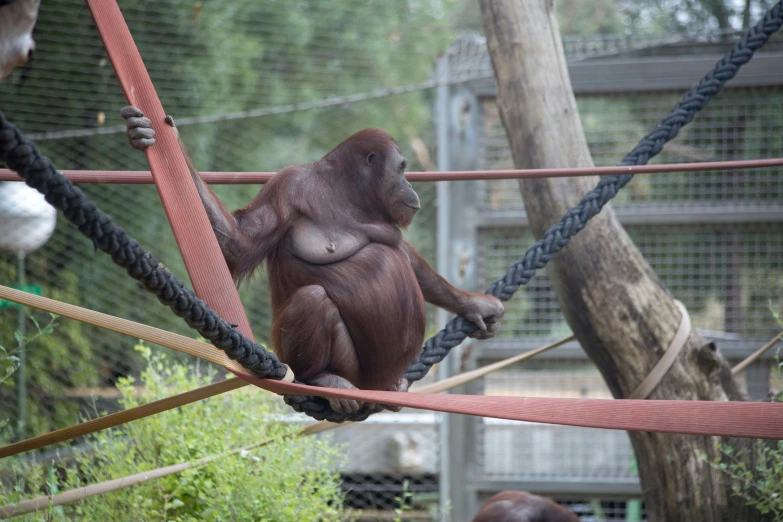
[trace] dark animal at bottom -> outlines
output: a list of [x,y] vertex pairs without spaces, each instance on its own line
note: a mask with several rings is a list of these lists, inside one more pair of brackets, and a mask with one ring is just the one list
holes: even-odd
[[[319,160],[312,163],[287,167],[278,172],[246,207],[230,212],[211,189],[203,182],[180,139],[180,146],[232,276],[238,283],[246,279],[266,260],[273,312],[272,342],[279,359],[290,366],[299,380],[308,384],[327,387],[406,391],[408,384],[403,373],[419,354],[425,337],[425,301],[467,318],[479,327],[472,336],[481,339],[492,337],[498,329],[504,312],[503,303],[491,295],[470,293],[453,286],[435,272],[401,235],[421,206],[419,198],[403,175],[407,164],[397,143],[384,130],[366,129],[352,135]],[[120,112],[127,122],[129,142],[140,151],[154,144],[154,130],[138,108],[126,107]],[[376,408],[353,400],[330,399],[331,408],[341,412],[357,412],[363,407]]]
[[479,510],[472,522],[579,522],[579,518],[570,510],[548,499],[521,491],[502,491],[485,502]]

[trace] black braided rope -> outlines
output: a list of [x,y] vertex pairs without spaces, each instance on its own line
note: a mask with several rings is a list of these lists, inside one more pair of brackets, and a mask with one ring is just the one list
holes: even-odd
[[42,193],[50,204],[62,212],[65,217],[93,242],[96,248],[110,255],[115,263],[126,269],[129,275],[143,284],[146,289],[156,295],[158,299],[214,345],[225,352],[229,358],[238,362],[252,374],[262,378],[282,379],[286,373],[286,366],[279,362],[276,356],[243,336],[229,323],[212,310],[157,260],[119,227],[62,174],[56,170],[48,158],[41,155],[33,143],[26,140],[15,126],[6,120],[4,114],[0,110],[0,158],[23,178],[27,184]]
[[[286,369],[274,355],[247,339],[209,308],[118,227],[61,174],[55,170],[48,159],[40,155],[32,143],[25,141],[18,129],[7,121],[0,111],[0,157],[31,186],[37,189],[101,250],[110,254],[116,263],[123,267],[191,326],[254,374],[263,377],[282,379]],[[621,161],[618,165],[643,165],[662,150],[664,144],[676,136],[680,128],[690,122],[693,118],[724,85],[783,24],[783,0],[768,11],[762,21],[751,29],[718,63],[714,69],[683,97],[654,129]],[[604,177],[592,190],[517,261],[504,276],[493,283],[486,292],[506,301],[576,235],[633,176],[629,174]],[[406,372],[406,377],[411,383],[424,377],[432,365],[441,361],[477,327],[462,317],[456,317],[441,331],[426,342],[421,354]],[[284,399],[294,410],[303,412],[316,419],[337,422],[365,420],[373,411],[365,409],[355,414],[340,414],[331,409],[327,400],[320,397],[289,395]]]

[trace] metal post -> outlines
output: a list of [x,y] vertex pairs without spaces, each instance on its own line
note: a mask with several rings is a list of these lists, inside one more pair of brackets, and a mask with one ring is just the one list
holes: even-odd
[[[26,349],[25,345],[26,327],[26,307],[19,305],[18,320],[18,340],[19,346],[18,350],[19,364],[16,377],[17,389],[17,428],[16,433],[18,440],[24,440],[26,432],[26,411],[27,389],[26,360]],[[18,252],[18,284],[20,289],[23,289],[26,283],[25,278],[25,254],[22,252]]]
[[[435,119],[437,143],[436,167],[441,171],[449,170],[448,130],[449,110],[448,55],[444,55],[436,61],[436,76],[438,83],[436,91]],[[450,216],[449,182],[438,182],[436,186],[437,219],[436,262],[437,271],[448,280],[449,256]],[[439,501],[440,521],[447,522],[448,518],[447,510],[451,503],[449,448],[450,415],[441,412],[439,430]],[[447,312],[438,308],[437,320],[439,328],[443,328],[448,320]],[[438,378],[443,379],[449,376],[449,365],[445,362],[438,365]]]
[[[474,181],[462,181],[451,184],[449,194],[450,212],[448,278],[451,283],[471,291],[477,291],[477,239],[478,183]],[[453,522],[469,521],[476,512],[477,497],[475,485],[477,474],[476,458],[477,454],[476,432],[481,421],[475,417],[452,415],[449,419],[449,449],[451,466],[449,484],[452,491],[451,506]],[[483,127],[483,114],[480,102],[473,92],[463,86],[451,88],[449,92],[448,147],[449,152],[448,163],[449,169],[460,170],[476,170],[480,163],[480,132]],[[447,361],[452,374],[467,370],[472,363],[472,358],[464,362],[462,353],[473,348],[473,340],[467,340],[461,345],[453,349]],[[477,389],[475,384],[458,387],[453,393],[472,393]],[[461,367],[461,361],[466,363],[467,367]]]

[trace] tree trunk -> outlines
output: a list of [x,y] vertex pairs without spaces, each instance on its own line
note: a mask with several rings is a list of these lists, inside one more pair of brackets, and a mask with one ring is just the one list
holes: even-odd
[[[591,360],[595,363],[615,398],[626,398],[648,374],[674,336],[681,320],[672,296],[650,268],[608,206],[548,264],[547,272],[564,316]],[[497,101],[517,168],[586,167],[592,166],[568,73],[552,1],[504,0],[480,0],[483,22],[498,89]],[[715,443],[730,443],[736,448],[750,448],[748,440],[633,432],[628,432],[637,458],[649,521],[697,520],[702,521],[724,521],[763,520],[757,511],[746,508],[740,498],[732,496],[727,476],[710,468],[698,455],[715,456]],[[710,400],[745,400],[744,394],[730,374],[728,365],[713,345],[692,331],[679,357],[649,397],[653,399]],[[597,183],[597,178],[522,180],[519,185],[534,234],[539,237]]]

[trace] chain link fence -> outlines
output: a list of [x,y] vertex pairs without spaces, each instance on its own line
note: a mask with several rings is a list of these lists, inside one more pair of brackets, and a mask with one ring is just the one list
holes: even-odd
[[[367,126],[382,127],[398,139],[414,171],[430,169],[435,154],[432,69],[437,53],[451,42],[448,22],[439,3],[373,3],[357,0],[284,3],[241,0],[225,5],[179,1],[165,2],[119,2],[166,110],[174,117],[198,167],[206,171],[269,171],[317,159],[351,133]],[[42,4],[35,60],[0,85],[0,108],[62,169],[147,170],[144,155],[129,148],[118,112],[125,102],[85,5],[78,0],[56,0]],[[781,308],[783,235],[779,223],[648,225],[639,220],[627,230],[668,287],[688,306],[696,327],[723,335],[759,339],[775,332],[768,303]],[[19,372],[5,376],[0,386],[0,414],[6,440],[43,433],[116,408],[114,383],[121,377],[139,375],[143,362],[133,348],[136,340],[62,318],[53,334],[39,337],[27,344],[26,403],[19,402]],[[382,519],[406,497],[410,516],[428,517],[437,500],[439,447],[438,418],[434,413],[382,414],[329,435],[349,456],[344,471],[346,506],[364,510],[366,520]],[[24,272],[14,249],[0,253],[0,283],[191,336],[191,332],[58,216],[49,241],[24,257]],[[632,452],[623,433],[532,425],[522,430],[501,421],[484,421],[479,435],[480,475],[485,479],[540,481],[558,479],[636,482]],[[779,87],[734,89],[722,95],[664,151],[658,162],[696,161],[781,156],[783,90]],[[754,171],[639,176],[615,202],[618,213],[664,214],[686,206],[771,205],[781,202],[783,184],[779,168]],[[673,92],[578,96],[579,109],[596,165],[614,164],[679,97]],[[181,278],[188,280],[156,190],[150,185],[82,185],[88,196]],[[487,377],[482,386],[486,394],[604,397],[609,394],[596,370],[586,361],[536,361]],[[534,240],[526,228],[491,226],[492,216],[510,213],[525,221],[516,181],[479,183],[481,213],[491,223],[481,230],[481,287],[501,273]],[[537,277],[508,304],[500,341],[543,341],[569,333],[546,277]],[[623,37],[563,38],[570,61],[625,52],[652,52],[664,44],[683,44],[683,37],[651,36],[641,40]],[[435,184],[416,184],[423,208],[405,236],[435,265]],[[485,81],[492,78],[488,59],[476,37],[463,37],[450,51],[464,58],[451,64],[451,82]],[[511,168],[507,142],[492,99],[483,99],[484,121],[482,168]],[[26,203],[6,184],[0,184],[0,219],[5,243],[32,237],[19,223],[40,206]],[[269,300],[263,271],[240,292],[257,340],[267,344],[270,324]],[[0,344],[10,352],[17,348],[16,332],[23,328],[30,336],[49,321],[46,314],[27,310],[24,320],[10,303],[0,303]],[[628,508],[624,502],[584,502],[579,495],[562,499],[586,520],[621,518]],[[233,209],[253,198],[259,186],[217,186],[215,191]],[[735,34],[704,36],[700,43],[734,39]],[[432,313],[428,335],[437,331]]]
[[[712,338],[734,363],[767,341],[780,330],[772,313],[783,309],[783,265],[778,254],[783,246],[781,168],[638,175],[611,204],[631,238],[668,289],[688,307],[694,327]],[[478,491],[478,502],[500,489],[526,489],[552,495],[575,510],[583,520],[644,519],[644,510],[639,501],[621,499],[640,495],[634,452],[624,432],[478,419],[468,421],[465,435],[477,474],[466,481]],[[572,75],[578,109],[595,165],[615,165],[680,98],[680,88],[661,88],[659,83],[682,83],[682,69],[666,68],[666,56],[701,63],[721,54],[737,36],[729,33],[703,37],[688,44],[681,40],[621,38],[603,42],[564,40]],[[727,88],[653,160],[661,164],[780,157],[783,153],[782,86],[765,83],[759,74],[762,85]],[[486,288],[536,240],[529,228],[517,180],[475,182],[479,195],[475,222],[477,287]],[[574,342],[570,350],[554,351],[486,377],[470,391],[490,395],[605,398],[612,397],[600,374]],[[478,365],[514,354],[523,347],[534,348],[571,334],[544,270],[507,303],[503,328],[495,340],[473,346],[469,357]],[[452,45],[448,63],[449,73],[466,81],[462,99],[476,98],[479,111],[477,126],[478,169],[514,169],[507,137],[498,113],[489,59],[482,38],[465,35]],[[658,71],[656,88],[640,86],[624,92],[604,82],[605,91],[576,83],[594,63],[614,69],[612,77],[623,77],[623,67],[648,68]],[[755,400],[780,385],[765,361],[738,377]],[[765,51],[780,64],[780,37]]]
[[[405,152],[412,170],[428,170],[434,157],[431,70],[435,51],[449,41],[445,15],[438,3],[416,6],[347,1],[259,2],[242,0],[228,4],[189,2],[119,2],[165,109],[173,116],[197,166],[204,171],[276,171],[284,166],[316,160],[352,133],[367,127],[380,127],[393,135]],[[0,108],[61,169],[148,170],[145,157],[128,146],[119,112],[126,103],[85,4],[77,0],[43,1],[36,33],[37,52],[33,61],[0,84]],[[120,377],[138,377],[146,362],[134,349],[137,340],[62,318],[52,333],[25,343],[26,371],[16,370],[20,335],[31,338],[51,320],[46,313],[0,303],[0,369],[0,440],[8,442],[63,427],[117,408],[115,384]],[[0,183],[0,282],[84,307],[191,336],[192,332],[60,217],[48,214],[40,199],[17,182]],[[412,423],[381,416],[361,427],[328,435],[348,453],[345,473],[346,507],[382,511],[396,506],[404,486],[418,498],[437,492],[436,423],[430,420],[425,431],[408,436]],[[81,185],[87,196],[184,281],[188,280],[157,192],[152,185]],[[434,265],[435,191],[432,182],[415,185],[423,207],[404,236]],[[240,292],[257,340],[269,346],[271,315],[264,269]],[[238,185],[213,187],[231,209],[246,205],[261,187]],[[34,232],[23,223],[54,227],[41,233],[39,249],[19,255]],[[388,423],[400,424],[392,436],[383,438]],[[171,353],[170,358],[203,365],[182,354]]]
[[[769,308],[781,309],[783,264],[776,253],[783,247],[781,223],[700,223],[700,219],[712,213],[738,214],[747,209],[778,211],[783,195],[783,179],[778,168],[637,176],[611,204],[626,221],[640,216],[626,227],[634,242],[670,290],[689,308],[695,327],[720,334],[732,334],[760,340],[773,336],[777,327]],[[666,163],[777,157],[783,155],[783,120],[779,116],[783,107],[783,88],[733,89],[721,94],[664,150],[657,162]],[[654,125],[679,97],[675,92],[621,96],[581,96],[577,99],[591,152],[596,165],[611,165],[635,144],[635,138]],[[568,331],[546,278],[537,278],[522,291],[527,295],[508,304],[510,324],[501,334],[511,338],[521,335],[548,338]],[[528,231],[516,229],[486,229],[483,234],[487,279],[502,271],[534,239]],[[484,103],[486,118],[485,162],[488,168],[510,168],[513,163],[494,102]],[[511,210],[525,215],[517,182],[499,181],[483,183],[483,211],[489,215]],[[665,225],[642,224],[651,215],[665,216],[688,210],[692,222]]]

